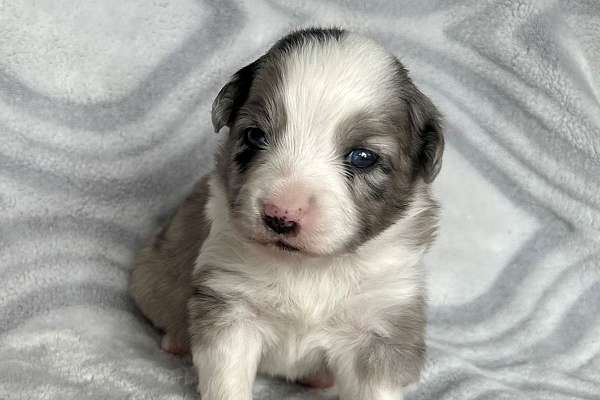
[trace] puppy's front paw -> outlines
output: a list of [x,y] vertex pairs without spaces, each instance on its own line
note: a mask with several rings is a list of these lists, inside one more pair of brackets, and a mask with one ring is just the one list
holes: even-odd
[[176,355],[184,355],[190,352],[189,346],[185,343],[179,341],[169,334],[167,333],[162,337],[161,344],[161,349],[166,352]]

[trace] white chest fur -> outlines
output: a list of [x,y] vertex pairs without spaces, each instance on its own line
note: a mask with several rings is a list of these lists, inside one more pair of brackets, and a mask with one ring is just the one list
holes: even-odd
[[352,329],[357,332],[387,328],[379,323],[378,315],[389,308],[408,303],[423,291],[421,269],[419,263],[423,249],[406,246],[397,238],[403,234],[403,227],[389,229],[377,238],[365,244],[356,253],[333,257],[277,256],[239,237],[233,229],[227,212],[221,205],[226,203],[217,199],[218,193],[207,204],[207,213],[212,223],[211,232],[204,244],[196,263],[195,274],[208,266],[216,269],[204,283],[216,292],[240,299],[235,305],[240,309],[232,315],[249,320],[260,332],[263,342],[262,359],[258,369],[262,372],[297,379],[323,366],[325,351],[336,338],[336,332]]
[[336,314],[342,312],[349,298],[360,290],[356,270],[349,260],[333,259],[326,264],[321,260],[301,263],[262,257],[250,248],[248,244],[237,242],[236,252],[224,248],[222,239],[230,245],[236,239],[223,235],[210,236],[197,262],[199,271],[203,265],[218,266],[234,273],[214,273],[206,283],[214,290],[220,293],[230,293],[243,299],[244,313],[250,314],[254,324],[260,330],[263,341],[263,358],[259,368],[262,372],[274,375],[282,375],[294,380],[313,370],[323,362],[323,350],[327,345],[328,333]]

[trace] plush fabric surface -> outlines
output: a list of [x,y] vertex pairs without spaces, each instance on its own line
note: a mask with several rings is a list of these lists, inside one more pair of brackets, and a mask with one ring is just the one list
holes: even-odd
[[[426,259],[430,296],[427,371],[407,399],[600,399],[600,3],[596,1],[367,1],[251,2],[174,0],[84,1],[70,0],[0,1],[0,399],[195,399],[195,375],[190,363],[159,351],[159,337],[134,308],[125,291],[132,258],[142,241],[185,196],[195,179],[210,169],[216,137],[210,126],[210,104],[227,77],[265,51],[272,42],[291,28],[316,24],[336,24],[367,33],[380,40],[406,64],[416,82],[445,113],[447,145],[443,170],[434,186],[444,207],[439,240]],[[332,396],[261,377],[255,387],[255,399],[324,399]]]

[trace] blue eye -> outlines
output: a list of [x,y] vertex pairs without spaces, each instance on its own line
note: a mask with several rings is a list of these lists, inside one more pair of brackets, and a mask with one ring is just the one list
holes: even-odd
[[359,149],[354,149],[349,153],[347,157],[347,161],[354,167],[362,169],[367,168],[373,165],[378,160],[379,156],[375,153],[371,151],[366,149],[358,148]]
[[266,139],[266,134],[261,130],[257,128],[248,128],[245,133],[245,142],[252,147],[259,149],[263,149],[267,147],[268,143]]

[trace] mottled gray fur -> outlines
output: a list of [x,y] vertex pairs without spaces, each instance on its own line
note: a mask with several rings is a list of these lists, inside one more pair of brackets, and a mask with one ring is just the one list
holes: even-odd
[[423,296],[414,299],[410,307],[402,306],[392,307],[388,312],[387,319],[390,325],[387,336],[373,332],[366,338],[356,357],[356,368],[359,377],[365,381],[383,383],[389,382],[405,386],[418,380],[425,358],[425,304]]
[[219,267],[208,265],[204,265],[192,276],[193,293],[187,306],[190,323],[190,332],[193,340],[197,343],[211,342],[211,333],[218,332],[218,328],[222,323],[227,324],[227,317],[234,304],[247,300],[236,293],[220,293],[211,288],[209,284],[210,280],[216,277],[223,278],[231,277],[236,274],[239,279],[241,274]]
[[193,266],[202,244],[209,233],[210,225],[205,216],[204,209],[208,196],[208,178],[204,177],[196,184],[192,193],[180,207],[170,222],[159,231],[141,251],[136,257],[130,281],[129,291],[141,311],[160,329],[169,333],[176,342],[184,346],[189,344],[187,305],[193,291],[191,283]]

